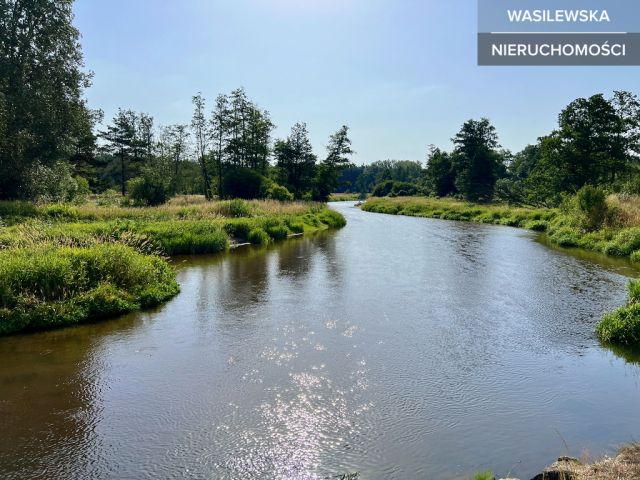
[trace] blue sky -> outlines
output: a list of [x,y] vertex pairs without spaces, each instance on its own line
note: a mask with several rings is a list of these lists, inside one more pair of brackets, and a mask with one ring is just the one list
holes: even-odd
[[322,156],[327,137],[344,123],[350,126],[358,164],[386,158],[424,160],[428,144],[450,149],[450,139],[466,119],[486,116],[496,125],[502,145],[516,151],[554,128],[559,110],[574,98],[600,92],[609,94],[614,90],[640,91],[640,67],[476,67],[477,0],[76,0],[76,25],[81,31],[86,66],[96,74],[87,96],[92,107],[103,109],[108,120],[120,106],[153,114],[157,124],[188,123],[192,114],[191,97],[199,91],[212,102],[216,95],[243,85],[252,99],[270,112],[277,127],[275,137],[286,136],[293,122],[307,121],[316,153]]

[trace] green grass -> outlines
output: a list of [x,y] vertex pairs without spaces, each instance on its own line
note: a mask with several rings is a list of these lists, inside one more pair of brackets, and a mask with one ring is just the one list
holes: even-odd
[[0,334],[52,328],[105,318],[132,311],[157,305],[177,294],[179,290],[174,271],[164,259],[156,256],[143,254],[130,247],[119,244],[95,245],[88,247],[62,247],[54,245],[42,245],[32,248],[19,248],[0,252]]
[[49,205],[37,206],[22,202],[0,202],[0,334],[29,330],[50,328],[109,317],[158,304],[176,294],[178,290],[174,272],[164,257],[182,254],[208,254],[226,251],[232,243],[250,243],[264,245],[294,235],[345,226],[345,217],[321,204],[315,203],[235,200],[219,202],[207,202],[185,197],[168,205],[152,208],[134,208],[92,205]]
[[538,231],[544,231],[548,229],[551,223],[559,214],[558,210],[550,209],[517,208],[498,204],[487,204],[479,205],[451,199],[440,199],[425,197],[397,197],[395,198],[370,198],[361,208],[365,211],[390,214],[473,222],[477,223],[496,224],[530,229]]
[[603,342],[617,345],[630,346],[640,345],[640,281],[632,281],[629,285],[629,296],[627,305],[618,309],[615,311],[604,316],[595,329]]
[[484,472],[479,472],[475,474],[474,475],[473,480],[494,480],[494,475],[491,471],[488,471]]

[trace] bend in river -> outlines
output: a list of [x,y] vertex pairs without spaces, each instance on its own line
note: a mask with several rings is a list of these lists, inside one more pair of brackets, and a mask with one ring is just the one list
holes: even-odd
[[0,338],[0,477],[7,479],[92,478],[250,478],[321,479],[358,473],[362,479],[467,478],[474,470],[489,469],[527,479],[569,447],[572,455],[612,453],[617,444],[635,439],[640,428],[640,368],[599,345],[593,328],[602,314],[625,302],[627,277],[635,273],[623,263],[603,264],[542,246],[533,233],[511,228],[365,213],[343,202],[335,205],[349,220],[345,229],[284,242],[268,249],[241,249],[226,255],[177,259],[182,293],[162,308],[102,323],[49,332]]

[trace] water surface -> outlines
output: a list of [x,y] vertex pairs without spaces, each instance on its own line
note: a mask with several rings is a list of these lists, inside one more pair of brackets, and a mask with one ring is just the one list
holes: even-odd
[[486,468],[527,479],[569,448],[570,455],[612,453],[619,443],[638,439],[640,428],[640,367],[626,354],[601,347],[592,331],[601,314],[625,302],[625,284],[634,272],[625,262],[603,262],[598,257],[570,255],[537,242],[533,233],[512,228],[364,213],[345,203],[335,205],[350,222],[344,230],[287,241],[267,249],[241,249],[226,255],[176,260],[183,293],[161,308],[102,323],[42,333],[0,338],[0,479],[173,478],[200,479],[418,479],[461,479]]

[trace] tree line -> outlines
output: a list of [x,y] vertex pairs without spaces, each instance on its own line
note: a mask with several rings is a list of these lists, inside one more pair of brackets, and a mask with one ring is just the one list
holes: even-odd
[[84,90],[90,85],[91,75],[85,73],[78,31],[73,25],[72,0],[0,0],[0,99],[0,199],[24,198],[29,199],[66,200],[81,192],[117,189],[122,195],[131,194],[150,204],[163,202],[168,196],[183,193],[203,193],[208,199],[229,197],[326,200],[337,187],[339,174],[348,164],[352,150],[347,127],[342,125],[328,140],[326,156],[320,160],[313,152],[306,123],[295,124],[287,138],[273,140],[272,135],[275,126],[268,112],[249,99],[243,88],[217,96],[210,111],[202,94],[193,96],[193,115],[189,123],[157,127],[151,115],[120,108],[104,130],[97,127],[104,121],[102,111],[90,109],[83,97]]
[[376,196],[421,194],[441,197],[450,196],[477,202],[497,200],[517,204],[540,206],[558,206],[565,196],[573,194],[586,185],[602,187],[610,191],[640,194],[640,102],[636,94],[617,90],[610,99],[601,94],[576,99],[560,112],[557,129],[515,154],[500,147],[497,131],[488,119],[467,120],[452,140],[453,148],[450,152],[430,146],[424,168],[420,162],[392,161],[376,162],[370,165],[346,169],[341,176],[341,191],[354,192],[371,192]]

